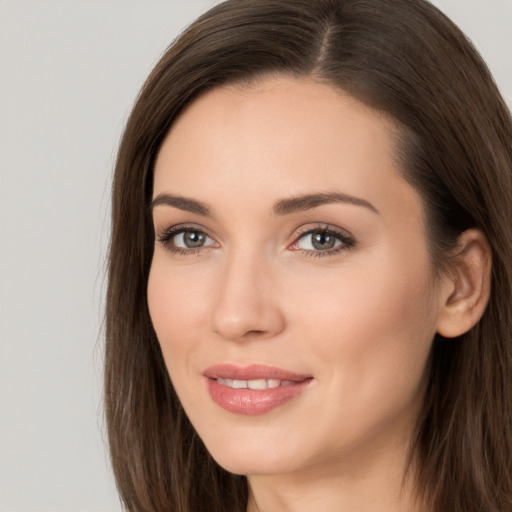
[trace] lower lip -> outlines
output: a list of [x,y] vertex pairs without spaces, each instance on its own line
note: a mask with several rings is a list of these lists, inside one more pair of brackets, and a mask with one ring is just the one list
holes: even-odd
[[207,379],[208,383],[208,390],[211,397],[214,402],[224,409],[230,412],[245,415],[256,415],[265,413],[290,401],[304,392],[311,382],[311,378],[286,386],[282,386],[262,390],[242,389],[236,389],[220,384],[214,379]]

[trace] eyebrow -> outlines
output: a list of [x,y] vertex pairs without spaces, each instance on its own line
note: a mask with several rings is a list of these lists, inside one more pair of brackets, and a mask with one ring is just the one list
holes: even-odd
[[[304,211],[318,207],[322,205],[336,203],[344,203],[364,207],[378,214],[378,210],[369,202],[361,198],[339,192],[321,193],[301,195],[279,200],[273,205],[273,213],[278,216],[283,216],[302,211]],[[152,200],[149,207],[151,211],[156,207],[162,205],[170,206],[203,216],[211,216],[211,211],[209,207],[203,203],[193,199],[166,193],[161,193]]]
[[196,200],[166,193],[162,193],[155,197],[151,202],[149,208],[151,212],[156,207],[162,205],[171,206],[186,211],[204,216],[211,216],[210,209],[204,204]]
[[273,209],[274,213],[279,216],[312,209],[325,204],[340,203],[344,203],[364,207],[378,214],[378,210],[369,202],[361,198],[339,192],[322,193],[302,195],[297,196],[280,200],[275,203]]

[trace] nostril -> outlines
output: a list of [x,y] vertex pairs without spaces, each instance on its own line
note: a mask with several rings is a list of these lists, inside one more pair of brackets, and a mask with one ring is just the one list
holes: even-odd
[[250,330],[243,336],[249,337],[255,335],[253,336],[258,336],[266,334],[265,333],[265,331],[261,330]]

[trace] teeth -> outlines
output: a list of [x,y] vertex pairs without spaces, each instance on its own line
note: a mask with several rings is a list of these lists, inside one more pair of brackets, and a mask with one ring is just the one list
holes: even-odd
[[232,387],[236,389],[242,389],[247,388],[248,381],[240,380],[233,380],[232,383]]
[[247,381],[247,387],[250,389],[254,389],[261,390],[268,389],[268,384],[266,380],[264,379],[260,379],[258,380],[253,380]]
[[280,386],[289,386],[295,383],[292,381],[281,381],[277,379],[267,379],[245,380],[238,380],[223,378],[218,378],[217,381],[219,384],[236,389],[247,389],[260,390],[271,389],[276,388]]

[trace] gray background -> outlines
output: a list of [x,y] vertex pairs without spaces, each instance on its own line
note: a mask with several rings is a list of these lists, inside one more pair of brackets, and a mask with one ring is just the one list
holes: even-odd
[[[102,327],[102,305],[105,259],[109,226],[108,211],[110,179],[118,140],[138,89],[163,50],[186,25],[216,0],[5,0],[0,2],[0,512],[118,512],[120,508],[107,460],[101,405]],[[512,0],[439,0],[435,2],[466,31],[487,60],[508,102],[512,106]]]

